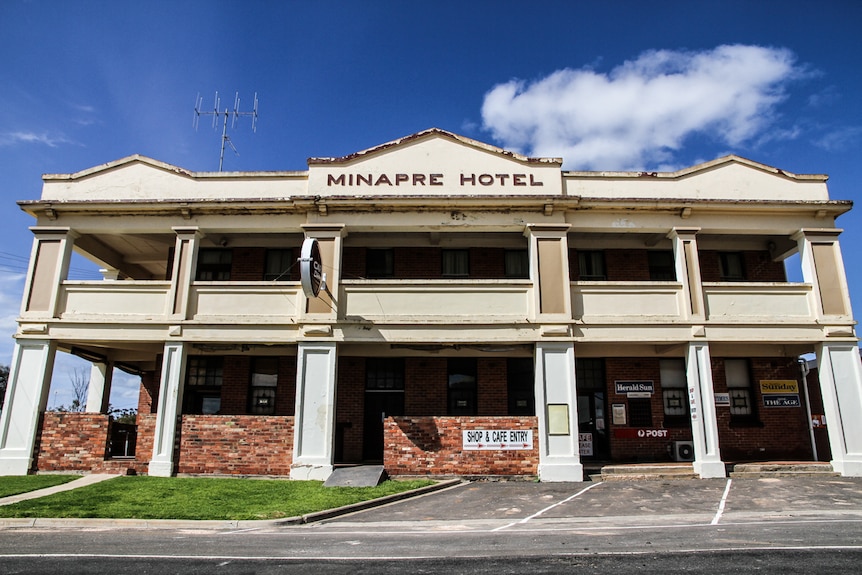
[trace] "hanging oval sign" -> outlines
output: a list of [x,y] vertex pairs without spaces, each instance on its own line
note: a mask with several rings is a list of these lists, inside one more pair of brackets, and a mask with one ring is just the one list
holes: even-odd
[[301,248],[300,267],[301,284],[306,297],[310,298],[318,296],[321,287],[324,281],[323,267],[318,242],[315,238],[306,238],[303,243]]

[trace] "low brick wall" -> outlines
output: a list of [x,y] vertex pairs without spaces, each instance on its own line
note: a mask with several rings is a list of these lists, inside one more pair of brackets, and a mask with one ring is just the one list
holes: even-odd
[[179,456],[177,462],[177,472],[190,474],[289,475],[292,461],[294,417],[289,416],[209,415],[183,415],[179,437]]
[[[384,467],[389,475],[473,476],[536,476],[539,462],[537,418],[527,416],[471,417],[388,417],[384,424]],[[521,450],[496,450],[462,451],[463,430],[484,430],[533,429],[533,445],[531,449]]]
[[33,468],[38,472],[61,471],[91,473],[125,473],[130,469],[140,472],[145,471],[147,462],[141,463],[134,459],[108,459],[108,448],[109,418],[108,414],[89,413],[47,412],[43,414],[39,433],[36,439]]

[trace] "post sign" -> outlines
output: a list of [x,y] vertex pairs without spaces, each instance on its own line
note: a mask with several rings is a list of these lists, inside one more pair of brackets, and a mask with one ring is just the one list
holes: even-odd
[[614,431],[614,438],[635,439],[666,439],[670,437],[668,429],[629,428],[616,428]]
[[318,242],[315,238],[306,238],[302,245],[301,252],[301,256],[299,260],[300,266],[300,276],[302,288],[306,297],[310,298],[317,297],[321,288],[324,284],[325,279]]
[[487,430],[478,429],[474,430],[462,430],[462,450],[466,451],[473,450],[528,450],[533,448],[533,434],[532,429],[524,430]]

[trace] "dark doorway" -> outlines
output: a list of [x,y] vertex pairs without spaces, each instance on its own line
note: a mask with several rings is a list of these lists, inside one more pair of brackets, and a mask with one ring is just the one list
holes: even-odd
[[578,393],[578,420],[579,442],[581,446],[581,458],[590,461],[604,461],[609,459],[609,445],[607,431],[605,391],[591,391]]
[[380,462],[383,458],[383,422],[386,417],[404,415],[404,360],[400,358],[366,358],[366,378],[364,410],[363,445],[363,460],[370,462]]
[[605,461],[610,459],[608,432],[608,416],[606,400],[606,387],[604,358],[576,358],[576,377],[579,442],[581,447],[581,459],[588,461]]

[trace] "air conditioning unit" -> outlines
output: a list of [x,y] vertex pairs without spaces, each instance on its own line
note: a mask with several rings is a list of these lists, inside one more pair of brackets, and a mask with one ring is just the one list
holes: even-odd
[[684,462],[693,461],[695,457],[694,450],[694,446],[692,441],[674,441],[672,445],[672,454],[674,461]]

